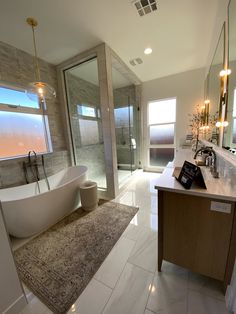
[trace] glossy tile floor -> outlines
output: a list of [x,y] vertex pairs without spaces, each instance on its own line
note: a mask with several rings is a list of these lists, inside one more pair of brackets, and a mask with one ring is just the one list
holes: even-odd
[[[139,172],[132,180],[129,186],[114,200],[123,204],[139,206],[139,210],[94,277],[68,313],[91,314],[105,313],[110,314],[124,314],[128,313],[139,314],[229,314],[225,306],[224,297],[221,291],[220,282],[192,273],[185,269],[176,266],[170,263],[164,262],[162,274],[156,271],[157,263],[157,194],[154,188],[155,182],[159,174]],[[21,313],[45,314],[52,313],[31,292],[27,291],[29,303]]]

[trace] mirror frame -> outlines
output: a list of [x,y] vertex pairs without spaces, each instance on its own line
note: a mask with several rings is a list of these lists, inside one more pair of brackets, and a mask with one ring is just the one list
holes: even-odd
[[[224,23],[226,28],[225,33],[225,37],[224,50],[225,54],[224,59],[224,70],[227,70],[229,66],[229,62],[230,40],[229,36],[230,24],[230,6],[232,2],[232,0],[230,0],[227,7],[227,17]],[[207,145],[211,144],[217,153],[218,154],[231,163],[236,167],[236,155],[235,155],[222,147],[223,139],[223,131],[224,127],[221,128],[222,142],[217,146],[215,145],[211,142],[205,140],[201,140],[202,144]],[[226,116],[225,114],[223,118],[227,118],[227,110],[229,98],[229,85],[230,77],[227,75],[225,75],[223,81],[222,79],[223,91],[223,93],[221,88],[221,102],[224,106],[224,108],[223,108],[226,112]],[[203,84],[206,84],[206,80],[205,78],[205,83]],[[209,72],[210,71],[208,71],[207,76]]]
[[[207,75],[204,82],[204,104],[206,100],[210,100],[210,107],[211,105],[211,100],[209,96],[210,78],[210,74],[211,70],[213,67],[213,62],[217,52],[222,35],[223,37],[223,43],[222,66],[222,70],[227,68],[226,67],[227,61],[226,55],[227,57],[226,36],[226,22],[224,21],[222,25],[214,51],[214,53],[208,71]],[[218,77],[220,86],[219,90],[217,94],[216,108],[215,116],[218,112],[217,119],[217,121],[221,121],[224,120],[224,114],[226,106],[227,94],[227,86],[224,77]],[[222,147],[223,137],[223,127],[218,128],[219,132],[215,134],[219,134],[218,135],[216,139],[217,143],[216,145]],[[208,142],[212,144],[212,143],[214,139],[212,137],[211,140],[205,140]],[[214,114],[215,113],[211,114],[208,113],[208,119],[210,115],[214,116]]]
[[[226,75],[225,79],[226,81],[226,103],[225,116],[225,120],[228,121],[227,118],[232,122],[228,125],[228,128],[230,141],[226,141],[226,145],[228,146],[224,147],[222,145],[222,148],[226,148],[226,150],[228,150],[233,147],[231,147],[233,143],[232,143],[233,123],[234,118],[233,117],[233,106],[232,106],[230,111],[229,111],[229,107],[230,91],[231,93],[230,86],[232,89],[232,85],[231,87],[230,84],[231,79],[229,75]],[[227,41],[226,45],[227,51],[226,65],[225,69],[230,69],[230,48],[232,43],[230,43],[230,37],[231,31],[230,33],[231,27],[232,25],[229,23],[233,20],[232,17],[230,22],[230,5],[233,3],[233,0],[230,0],[227,9]],[[229,119],[229,112],[231,114],[230,119]],[[233,12],[232,9],[231,12]],[[227,145],[228,143],[229,145],[229,146]],[[235,145],[236,147],[236,142]]]

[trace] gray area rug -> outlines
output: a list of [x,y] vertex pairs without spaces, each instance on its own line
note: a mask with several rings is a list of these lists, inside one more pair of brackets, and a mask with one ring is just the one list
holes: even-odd
[[82,292],[113,247],[131,220],[138,210],[138,208],[124,205],[113,202],[107,202],[100,206],[94,212],[86,213],[79,209],[66,217],[61,221],[17,250],[14,254],[20,278],[33,293],[55,313],[66,313]]

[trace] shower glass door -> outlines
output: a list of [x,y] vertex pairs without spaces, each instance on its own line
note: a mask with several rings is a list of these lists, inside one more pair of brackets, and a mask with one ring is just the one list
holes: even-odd
[[97,182],[98,187],[102,189],[107,189],[105,166],[104,149],[101,112],[100,99],[100,90],[98,76],[97,58],[92,59],[82,63],[64,71],[66,86],[67,104],[72,142],[74,159],[75,164],[86,165],[88,168],[88,179]]
[[120,186],[132,173],[132,172],[138,168],[138,129],[137,125],[138,109],[136,105],[135,86],[114,67],[112,69],[113,91],[114,109],[115,127],[116,139],[117,161],[118,180]]

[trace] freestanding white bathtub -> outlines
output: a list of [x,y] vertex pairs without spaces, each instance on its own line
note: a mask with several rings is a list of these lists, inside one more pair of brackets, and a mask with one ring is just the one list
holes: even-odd
[[79,186],[87,179],[87,166],[74,166],[65,169],[52,176],[48,177],[51,191],[48,190],[45,180],[39,181],[40,189],[40,194],[36,183],[32,183],[21,186],[10,188],[0,190],[0,198],[8,232],[12,235],[19,238],[29,237],[35,234],[40,233],[77,208],[80,204]]

